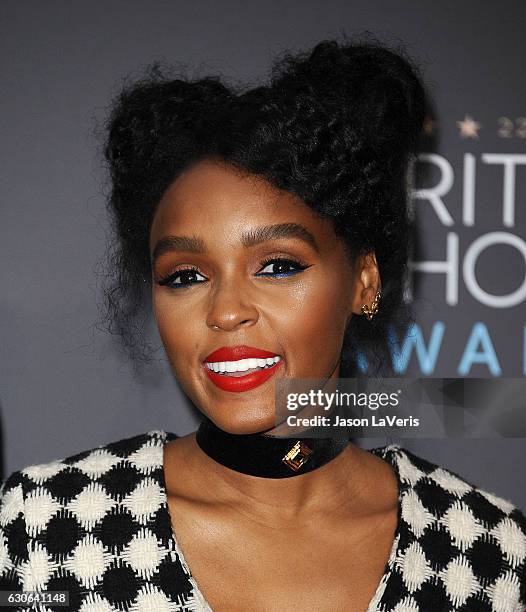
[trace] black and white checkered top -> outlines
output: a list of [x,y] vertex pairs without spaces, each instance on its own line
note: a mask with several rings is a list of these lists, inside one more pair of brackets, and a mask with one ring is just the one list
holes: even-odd
[[[155,430],[91,449],[67,458],[25,468],[11,473],[0,488],[0,591],[69,591],[69,608],[43,604],[39,610],[95,612],[174,612],[211,610],[190,571],[171,526],[163,468],[163,447],[178,436],[164,430]],[[393,465],[399,485],[398,523],[388,563],[366,612],[526,611],[526,517],[513,503],[468,483],[458,475],[411,453],[396,443],[369,450]],[[31,610],[30,604],[4,609]]]

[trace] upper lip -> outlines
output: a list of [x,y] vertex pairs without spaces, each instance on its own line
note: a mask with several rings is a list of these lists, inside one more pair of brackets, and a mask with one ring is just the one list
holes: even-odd
[[253,347],[242,345],[229,347],[221,347],[213,351],[205,358],[204,362],[217,362],[234,361],[251,358],[266,358],[278,356],[278,354],[273,352]]

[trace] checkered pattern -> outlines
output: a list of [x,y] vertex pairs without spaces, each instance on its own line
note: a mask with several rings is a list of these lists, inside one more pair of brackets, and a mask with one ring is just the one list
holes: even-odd
[[[116,610],[139,612],[186,612],[203,609],[192,578],[172,534],[164,481],[162,448],[169,437],[165,432],[153,431],[86,451],[67,458],[40,465],[33,465],[11,474],[3,484],[0,499],[0,590],[68,590],[70,599],[70,607],[40,606],[41,611],[112,612]],[[30,607],[18,609],[30,611]]]
[[[70,608],[49,605],[38,608],[44,612],[58,611],[103,612],[186,612],[211,610],[193,578],[172,531],[163,472],[163,446],[177,435],[154,429],[146,433],[98,447],[67,458],[25,468],[12,473],[0,487],[0,590],[69,590]],[[526,518],[511,502],[471,485],[456,474],[423,459],[395,444],[370,450],[393,465],[400,487],[398,525],[388,563],[367,612],[466,612],[471,611],[526,612]],[[31,607],[9,608],[30,612]]]
[[386,570],[368,611],[397,612],[429,611],[436,612],[524,612],[526,608],[526,516],[510,502],[471,484],[455,473],[430,462],[393,443],[389,446],[371,450],[390,462],[395,469],[399,487],[399,519],[395,539]]

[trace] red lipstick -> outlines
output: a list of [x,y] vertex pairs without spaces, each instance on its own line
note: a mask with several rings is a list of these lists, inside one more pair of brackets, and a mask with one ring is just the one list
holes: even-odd
[[237,360],[251,358],[269,358],[277,356],[277,354],[264,350],[243,345],[231,347],[222,347],[214,351],[207,356],[204,361],[209,362],[235,361]]
[[221,374],[209,369],[205,362],[218,362],[235,361],[253,358],[264,359],[279,356],[278,354],[258,348],[242,345],[233,347],[222,347],[214,351],[207,356],[203,362],[203,367],[207,375],[214,384],[219,388],[226,391],[235,392],[240,392],[247,391],[262,384],[272,377],[283,361],[283,358],[269,367],[264,369],[252,370],[242,376],[240,372],[230,374],[226,372]]

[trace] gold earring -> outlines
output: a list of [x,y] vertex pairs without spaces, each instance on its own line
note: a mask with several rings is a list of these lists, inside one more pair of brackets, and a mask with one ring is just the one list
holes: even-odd
[[378,302],[381,296],[380,292],[377,292],[373,301],[370,308],[365,304],[362,305],[361,308],[362,313],[366,315],[368,320],[371,320],[378,311]]

